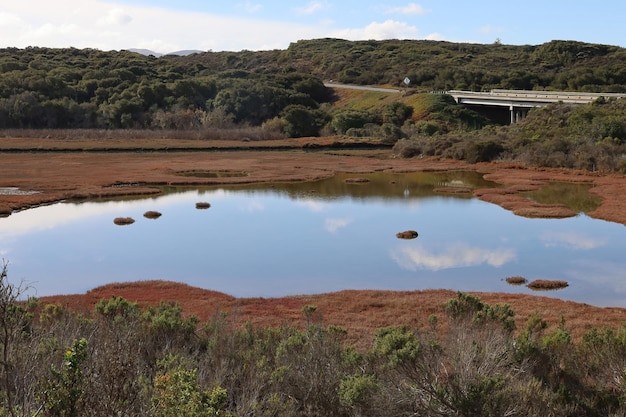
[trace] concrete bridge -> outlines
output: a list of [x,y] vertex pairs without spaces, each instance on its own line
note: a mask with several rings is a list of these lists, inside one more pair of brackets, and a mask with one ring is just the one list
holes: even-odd
[[473,106],[485,106],[508,107],[510,114],[510,122],[514,123],[522,119],[530,108],[546,106],[551,103],[584,104],[590,103],[601,97],[610,98],[621,98],[626,97],[625,93],[596,93],[574,92],[535,91],[523,90],[511,90],[495,89],[488,92],[477,92],[454,90],[447,91],[458,103]]

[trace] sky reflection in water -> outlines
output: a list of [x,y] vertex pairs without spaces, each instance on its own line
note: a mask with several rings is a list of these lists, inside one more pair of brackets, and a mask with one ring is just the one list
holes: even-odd
[[[327,184],[250,187],[233,190],[220,189],[174,193],[155,198],[110,202],[63,203],[28,210],[0,219],[0,256],[9,262],[9,276],[12,281],[23,280],[31,285],[38,295],[80,293],[106,283],[152,279],[174,280],[243,297],[318,293],[349,289],[380,289],[403,290],[442,288],[464,291],[499,291],[529,293],[574,300],[596,305],[626,307],[626,260],[622,253],[626,243],[626,230],[623,225],[592,219],[582,214],[574,218],[554,220],[520,218],[499,207],[473,198],[432,193],[433,184],[402,183],[404,176],[387,177],[379,175],[371,184],[347,185],[339,177],[331,190]],[[562,291],[536,293],[524,287],[511,287],[503,279],[516,274],[532,279],[563,279],[571,285]],[[395,233],[409,229],[419,231],[417,240],[397,240]],[[114,226],[113,218],[131,216],[137,221],[131,226]],[[150,209],[164,213],[157,221],[144,218],[142,214]],[[209,210],[196,210],[198,200],[212,203]]]

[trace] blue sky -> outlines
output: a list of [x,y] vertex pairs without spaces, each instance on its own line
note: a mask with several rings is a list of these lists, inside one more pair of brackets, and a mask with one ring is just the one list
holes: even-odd
[[626,4],[621,0],[606,0],[596,3],[573,0],[541,0],[507,1],[483,0],[359,1],[309,0],[279,1],[233,0],[227,1],[171,0],[65,0],[58,2],[47,0],[14,0],[0,5],[0,47],[23,47],[31,46],[97,48],[102,50],[144,48],[159,52],[169,52],[186,49],[222,51],[281,49],[298,40],[331,37],[353,40],[378,39],[427,39],[457,42],[490,43],[499,40],[505,44],[521,45],[525,44],[536,45],[553,40],[573,40],[626,47]]

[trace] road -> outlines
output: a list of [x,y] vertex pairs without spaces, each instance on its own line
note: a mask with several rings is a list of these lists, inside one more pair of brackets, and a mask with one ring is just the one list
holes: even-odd
[[404,91],[399,89],[384,88],[367,86],[355,85],[327,82],[323,84],[329,88],[335,88],[348,89],[361,90],[378,92],[391,93],[401,93]]

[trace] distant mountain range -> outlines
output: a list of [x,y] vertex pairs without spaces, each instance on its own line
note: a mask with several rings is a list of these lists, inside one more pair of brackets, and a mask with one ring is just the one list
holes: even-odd
[[185,56],[197,53],[202,53],[205,51],[197,50],[183,50],[166,53],[162,53],[156,52],[148,49],[130,48],[129,51],[141,54],[147,56],[152,55],[156,57],[167,55]]

